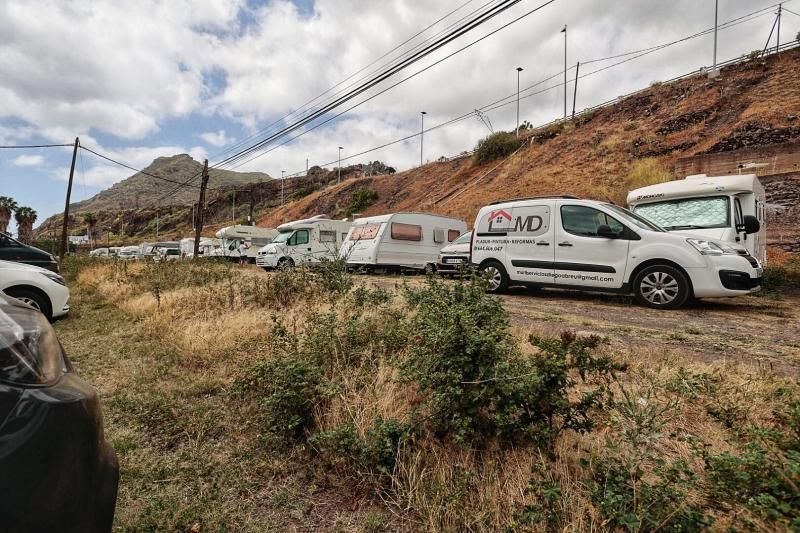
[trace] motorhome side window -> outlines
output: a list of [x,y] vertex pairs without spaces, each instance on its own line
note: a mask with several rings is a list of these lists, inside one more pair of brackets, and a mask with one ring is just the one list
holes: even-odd
[[422,226],[395,222],[391,224],[391,238],[395,240],[420,241],[422,240]]
[[336,231],[328,231],[320,230],[319,235],[319,239],[321,243],[336,243]]
[[458,230],[454,230],[450,229],[452,230],[448,230],[448,242],[452,242],[456,240],[461,234],[462,233]]
[[581,236],[590,237],[598,237],[598,228],[602,225],[607,225],[615,232],[620,233],[624,230],[624,226],[620,222],[603,212],[595,209],[583,206],[578,206],[566,205],[561,207],[561,217],[563,229],[569,233]]
[[350,239],[355,241],[362,240],[370,240],[374,239],[377,235],[380,228],[379,222],[374,224],[367,224],[355,226],[352,231]]
[[305,244],[308,244],[309,240],[308,230],[297,230],[290,238],[288,244],[289,246],[293,246]]

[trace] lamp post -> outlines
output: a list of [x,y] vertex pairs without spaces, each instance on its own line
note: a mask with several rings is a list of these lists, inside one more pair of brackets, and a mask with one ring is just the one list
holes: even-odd
[[560,32],[564,33],[564,119],[568,118],[567,117],[567,26],[565,23],[563,30]]
[[337,184],[339,184],[341,179],[341,150],[344,148],[340,146],[338,148],[338,157],[337,178]]
[[714,38],[713,61],[713,70],[716,70],[717,62],[717,44],[718,22],[718,0],[715,0],[715,10],[714,33]]
[[520,116],[520,74],[523,70],[522,66],[516,68],[517,74],[517,96],[516,125],[517,123],[516,130],[516,134],[519,138]]
[[281,170],[281,204],[283,207],[284,203],[284,190],[285,170]]
[[427,113],[425,111],[421,111],[421,124],[420,147],[420,166],[422,166],[423,162],[423,152],[424,130],[424,117]]

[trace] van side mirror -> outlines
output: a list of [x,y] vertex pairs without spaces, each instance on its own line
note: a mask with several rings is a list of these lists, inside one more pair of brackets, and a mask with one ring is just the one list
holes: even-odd
[[597,235],[600,237],[610,239],[616,239],[620,237],[620,233],[614,231],[607,225],[604,224],[597,227]]
[[750,215],[744,215],[742,223],[737,226],[737,231],[741,232],[742,231],[746,234],[752,234],[757,233],[760,229],[760,223],[758,219],[754,216]]

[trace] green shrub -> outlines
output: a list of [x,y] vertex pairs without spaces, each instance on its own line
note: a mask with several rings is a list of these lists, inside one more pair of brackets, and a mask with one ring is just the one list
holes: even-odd
[[353,286],[352,277],[347,268],[346,261],[340,258],[334,259],[322,258],[319,264],[315,266],[310,275],[311,280],[324,292],[336,298],[349,292]]
[[509,132],[496,132],[483,139],[480,140],[477,146],[475,154],[475,159],[478,164],[482,164],[511,155],[513,153],[521,147],[521,140],[513,133]]
[[359,213],[375,203],[379,197],[376,191],[367,187],[360,187],[354,191],[351,197],[345,212],[348,217],[356,213]]
[[408,438],[410,429],[408,425],[394,419],[386,419],[378,418],[368,430],[363,439],[358,436],[354,424],[349,423],[330,431],[317,433],[310,438],[309,442],[325,459],[334,464],[343,463],[374,470],[378,473],[386,475],[390,474],[395,466],[399,446]]
[[767,293],[774,293],[787,288],[800,288],[800,258],[793,257],[788,260],[780,264],[770,264],[764,269],[762,289]]

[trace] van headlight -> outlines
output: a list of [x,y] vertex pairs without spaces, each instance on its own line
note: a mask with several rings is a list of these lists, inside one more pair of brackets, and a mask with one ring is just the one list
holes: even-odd
[[724,243],[697,239],[687,239],[687,242],[694,247],[697,251],[703,255],[719,256],[724,255],[738,255],[738,252],[732,247]]

